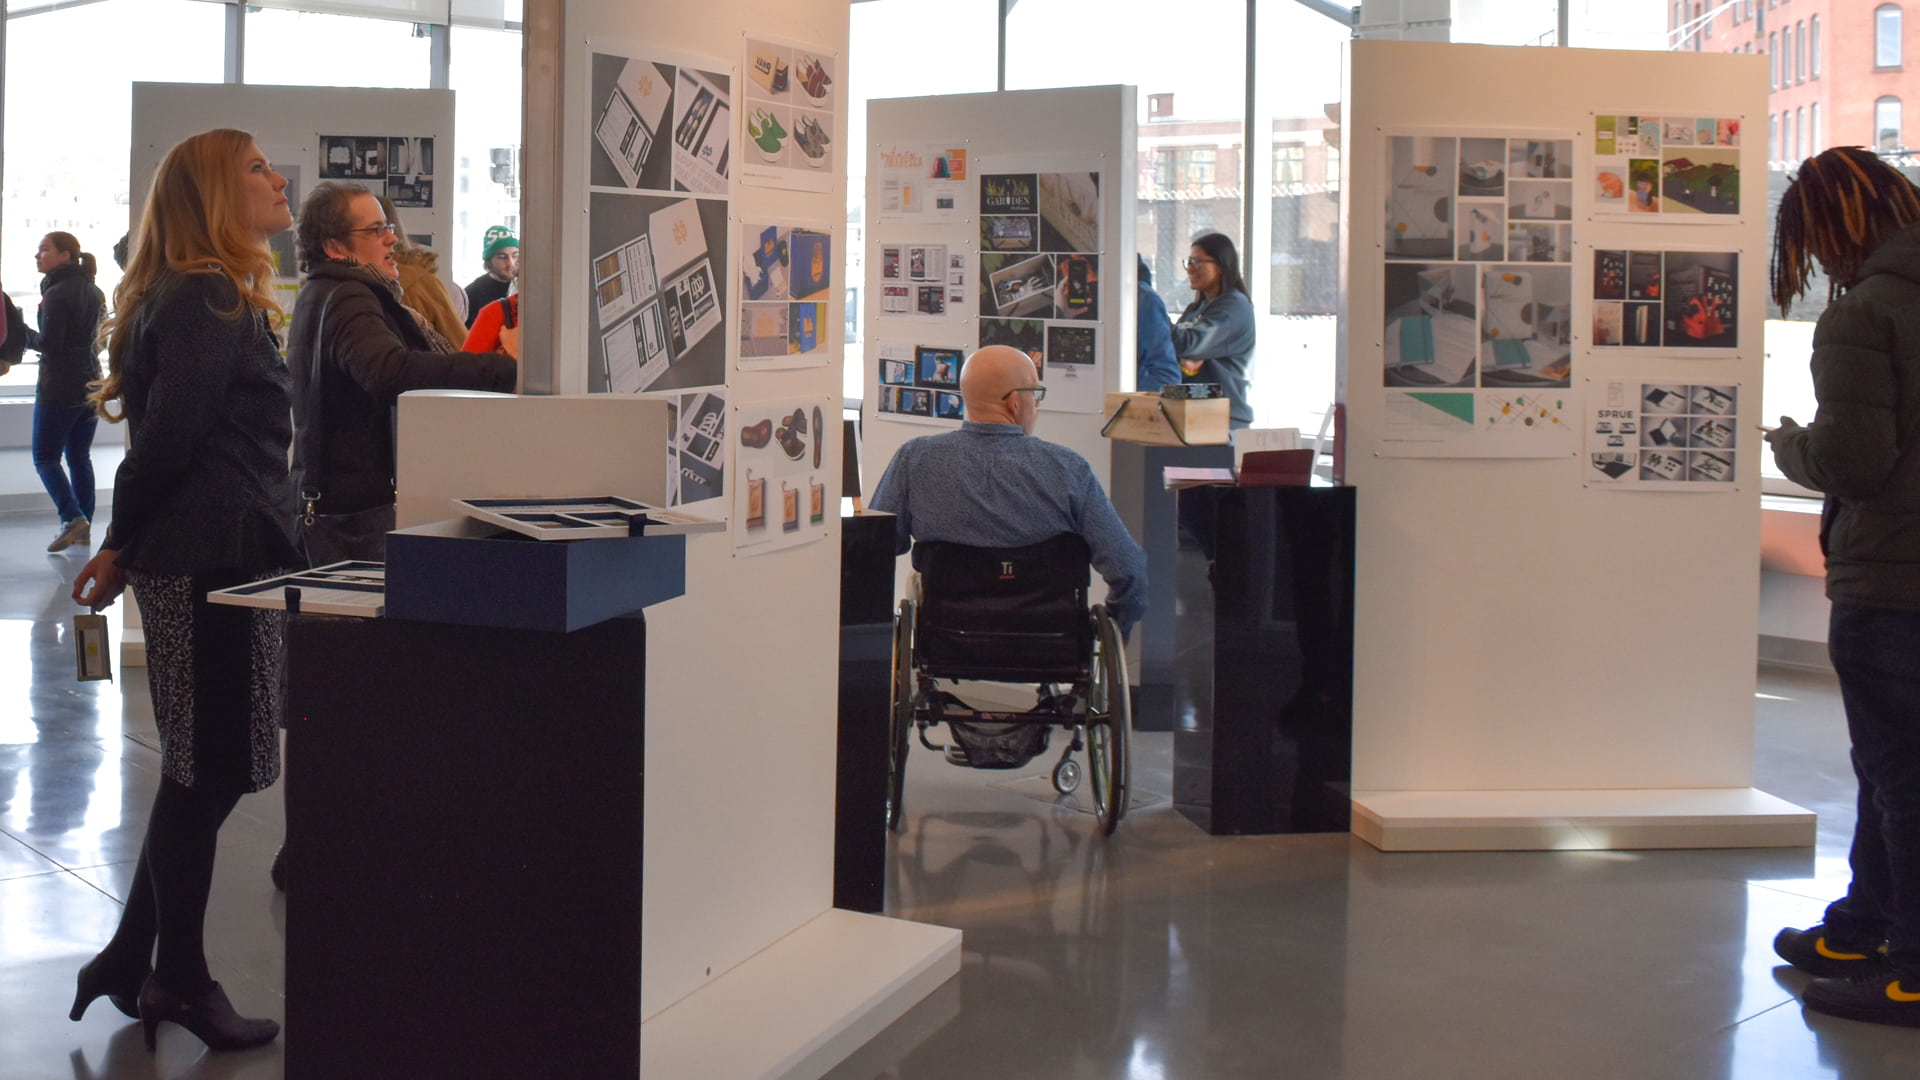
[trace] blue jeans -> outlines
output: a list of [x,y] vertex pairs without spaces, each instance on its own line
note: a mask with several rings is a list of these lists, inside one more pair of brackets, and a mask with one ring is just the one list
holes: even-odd
[[[36,404],[33,419],[32,458],[41,481],[56,505],[63,523],[78,517],[92,519],[95,507],[95,479],[89,455],[97,425],[97,415],[91,405],[55,406]],[[63,454],[66,460],[66,470],[60,466]]]
[[1852,759],[1859,786],[1858,815],[1850,856],[1852,879],[1847,896],[1831,905],[1825,919],[1832,942],[1867,947],[1885,938],[1893,968],[1909,986],[1920,979],[1920,612],[1833,604],[1828,649],[1840,683],[1852,744]]

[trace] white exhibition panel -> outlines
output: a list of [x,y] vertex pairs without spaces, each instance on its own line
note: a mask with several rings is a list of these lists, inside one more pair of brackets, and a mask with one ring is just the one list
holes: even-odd
[[[1738,217],[1685,221],[1594,216],[1594,113],[1739,118],[1744,124],[1737,165],[1748,178],[1765,178],[1766,61],[1762,57],[1360,41],[1351,46],[1345,132],[1344,261],[1340,394],[1346,413],[1346,480],[1359,488],[1353,782],[1358,830],[1376,793],[1451,793],[1530,789],[1563,795],[1569,809],[1597,789],[1647,789],[1641,810],[1658,816],[1672,789],[1748,789],[1751,784],[1761,442],[1757,438],[1766,270],[1764,183],[1753,180]],[[1622,379],[1740,385],[1740,440],[1734,480],[1717,491],[1605,490],[1589,483],[1587,450],[1526,459],[1393,456],[1383,384],[1387,138],[1390,134],[1573,138],[1572,295],[1592,298],[1596,249],[1738,252],[1737,350],[1700,354],[1592,347],[1592,301],[1574,303],[1570,397],[1587,394],[1586,380]],[[1576,426],[1588,422],[1578,403],[1569,411]],[[1505,846],[1531,846],[1518,831]]]
[[448,90],[345,88],[241,84],[133,83],[129,228],[136,228],[153,175],[166,152],[185,137],[225,126],[249,132],[276,167],[298,167],[298,196],[302,198],[321,178],[321,135],[433,138],[435,160],[432,205],[396,207],[408,234],[431,236],[440,255],[440,275],[450,288],[461,288],[479,269],[457,281],[446,254],[452,248],[453,209],[454,93]]
[[[874,255],[875,241],[937,243],[968,258],[968,313],[963,320],[881,319],[877,303],[866,304],[863,387],[872,388],[880,377],[875,341],[910,339],[918,332],[943,339],[956,335],[968,354],[978,348],[978,317],[970,312],[976,296],[980,237],[978,175],[997,160],[1016,171],[1096,167],[1102,173],[1100,195],[1102,269],[1098,285],[1101,331],[1098,343],[1104,392],[1121,390],[1120,371],[1134,368],[1136,330],[1134,276],[1137,106],[1135,87],[1116,85],[876,100],[868,103],[868,245],[866,297],[880,297],[882,266]],[[959,220],[883,224],[872,209],[881,205],[882,169],[872,156],[882,144],[949,145],[966,148],[970,179]],[[1110,485],[1111,457],[1099,413],[1071,413],[1042,408],[1035,435],[1081,452],[1104,487]],[[899,421],[878,412],[873,393],[864,393],[862,477],[870,493],[899,447],[911,438],[953,429]]]
[[[837,709],[839,524],[831,517],[820,540],[751,557],[738,555],[730,532],[688,537],[686,595],[649,609],[642,983],[643,1040],[649,1076],[816,1076],[847,1050],[865,1021],[886,1022],[931,990],[957,963],[958,943],[951,931],[907,935],[880,919],[817,922],[832,910]],[[694,5],[645,0],[571,0],[528,12],[529,101],[558,99],[559,130],[529,128],[530,145],[554,138],[559,152],[529,155],[528,198],[551,191],[551,208],[530,202],[523,238],[552,257],[551,312],[532,302],[526,320],[533,335],[549,326],[554,385],[567,394],[586,389],[594,311],[590,235],[590,48],[730,73],[738,88],[745,37],[810,44],[846,59],[849,13],[844,0],[722,0]],[[821,223],[844,243],[845,168],[836,162],[829,191],[799,191],[732,183],[726,212],[730,238],[742,222]],[[840,362],[796,370],[737,370],[729,342],[728,404],[814,398],[836,419],[842,386]],[[795,966],[794,955],[825,964],[830,953],[841,986],[865,989],[853,1006],[822,1012],[814,1002],[820,979]],[[684,1071],[672,1061],[719,1060],[744,1026],[765,1028],[735,1072],[703,1066]],[[726,282],[727,335],[737,334],[739,257],[731,241],[714,266]],[[828,356],[839,357],[843,283],[833,282],[822,327]],[[827,439],[824,470],[837,485],[839,440]],[[809,943],[829,923],[833,948],[825,953]],[[845,145],[845,110],[837,110],[832,145]],[[720,1014],[731,1018],[725,1027],[675,1019]],[[781,1014],[808,1018],[799,1024],[764,1023]],[[745,148],[740,116],[734,117],[733,144]]]

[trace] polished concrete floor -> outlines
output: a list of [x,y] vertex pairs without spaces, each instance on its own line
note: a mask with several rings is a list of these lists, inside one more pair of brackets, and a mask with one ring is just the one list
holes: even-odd
[[[1115,838],[1102,842],[1085,813],[1054,801],[1040,772],[977,773],[916,753],[890,883],[890,913],[965,930],[963,972],[835,1071],[831,1080],[1202,1080],[1250,1078],[1671,1078],[1675,1080],[1920,1077],[1920,1034],[1804,1015],[1794,998],[1804,980],[1775,964],[1768,943],[1780,925],[1811,923],[1843,881],[1853,798],[1836,690],[1826,675],[1764,670],[1756,697],[1759,786],[1820,812],[1817,850],[1602,853],[1380,854],[1345,835],[1211,839],[1169,807],[1169,735],[1138,736],[1137,805]],[[0,706],[0,1080],[280,1078],[281,1046],[217,1056],[169,1025],[154,1056],[142,1049],[138,1027],[101,1002],[78,1025],[65,1020],[75,970],[111,933],[157,780],[158,759],[140,672],[106,685],[73,683],[66,591],[86,552],[46,556],[52,513],[0,514],[0,662],[7,704]],[[283,904],[265,875],[282,827],[279,795],[245,798],[223,833],[208,932],[212,965],[243,1011],[281,1016]]]

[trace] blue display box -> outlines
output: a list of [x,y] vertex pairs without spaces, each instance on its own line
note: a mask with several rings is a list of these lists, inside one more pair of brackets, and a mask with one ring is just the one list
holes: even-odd
[[387,533],[386,612],[387,618],[510,629],[570,632],[682,595],[685,590],[685,535],[540,542],[469,518],[460,518]]

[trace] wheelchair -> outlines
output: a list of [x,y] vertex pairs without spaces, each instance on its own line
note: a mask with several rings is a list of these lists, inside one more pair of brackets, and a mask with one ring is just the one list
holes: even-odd
[[[887,829],[899,829],[910,735],[957,765],[994,769],[1018,768],[1047,750],[1052,728],[1064,728],[1071,739],[1052,770],[1053,787],[1064,796],[1079,788],[1083,768],[1073,755],[1083,752],[1101,832],[1110,836],[1126,811],[1131,714],[1124,646],[1119,628],[1102,605],[1087,605],[1090,553],[1083,538],[1064,533],[1022,548],[998,549],[925,541],[914,545],[915,584],[910,597],[900,602],[895,624],[893,686],[890,726]],[[966,680],[1038,684],[1037,704],[1025,713],[974,709],[938,683]],[[947,724],[950,743],[935,744],[928,731]]]

